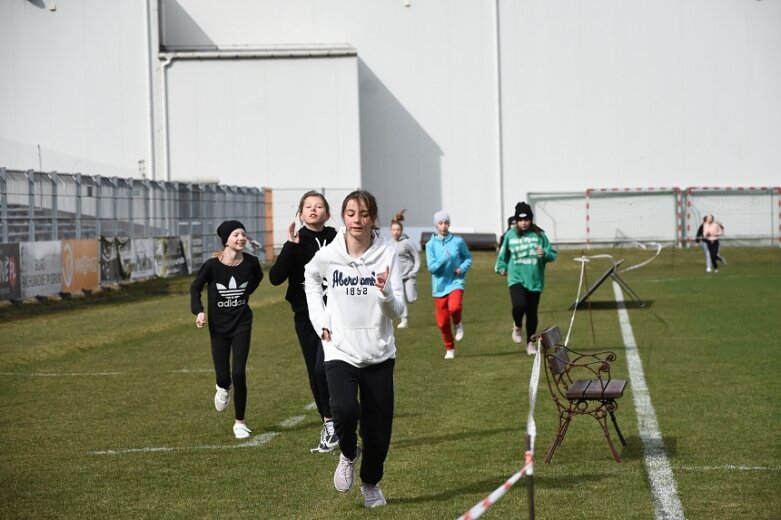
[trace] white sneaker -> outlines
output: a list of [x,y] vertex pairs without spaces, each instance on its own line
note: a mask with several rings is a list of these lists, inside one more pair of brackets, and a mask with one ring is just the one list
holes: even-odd
[[514,342],[519,344],[523,342],[522,328],[515,326],[514,325],[512,335],[512,339]]
[[531,341],[527,343],[527,354],[530,355],[535,355],[537,352],[536,343]]
[[214,404],[217,411],[220,412],[224,411],[227,407],[230,401],[230,388],[226,390],[216,385],[216,391],[214,399]]
[[408,328],[408,322],[407,318],[402,318],[400,322],[397,326],[398,329]]
[[444,359],[454,359],[455,357],[455,349],[447,349],[445,354]]
[[455,339],[456,341],[460,341],[464,338],[464,333],[463,324],[461,323],[455,325]]
[[236,439],[245,439],[250,437],[251,431],[246,424],[242,423],[235,423],[233,426],[233,431]]
[[348,492],[353,487],[355,478],[355,466],[360,454],[360,447],[357,447],[355,458],[351,460],[346,457],[342,454],[340,454],[340,459],[337,467],[334,473],[333,479],[336,490],[340,492]]
[[323,431],[323,435],[321,435],[321,440],[319,448],[321,452],[329,452],[333,450],[338,444],[338,437],[336,433],[333,421],[329,420],[324,422]]
[[707,267],[706,270],[707,274],[708,273],[712,272],[712,268],[711,267]]
[[382,507],[387,505],[385,498],[379,485],[361,484],[361,491],[363,495],[365,507],[369,508]]

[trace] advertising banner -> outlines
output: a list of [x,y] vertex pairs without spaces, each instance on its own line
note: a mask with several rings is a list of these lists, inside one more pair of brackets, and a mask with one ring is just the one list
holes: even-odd
[[155,274],[159,277],[171,277],[188,274],[188,269],[181,240],[177,237],[157,237],[155,240]]
[[16,300],[21,299],[20,258],[20,247],[18,243],[0,244],[0,300]]
[[61,291],[66,292],[74,292],[86,289],[96,289],[99,284],[99,255],[98,248],[99,242],[95,240],[65,240],[61,242],[62,277]]
[[58,293],[61,289],[61,276],[62,266],[60,241],[44,241],[42,242],[24,242],[20,244],[22,291],[22,297],[27,298]]
[[100,263],[100,282],[115,283],[130,279],[131,259],[130,239],[126,237],[101,237],[100,244],[100,250],[101,254]]
[[156,239],[148,239],[135,239],[131,240],[130,245],[131,252],[130,257],[130,279],[133,280],[145,279],[155,276],[155,264],[154,257],[155,243]]
[[198,269],[201,263],[202,249],[202,240],[200,235],[180,235],[179,238],[182,244],[182,248],[185,256],[188,274],[192,274],[194,269]]

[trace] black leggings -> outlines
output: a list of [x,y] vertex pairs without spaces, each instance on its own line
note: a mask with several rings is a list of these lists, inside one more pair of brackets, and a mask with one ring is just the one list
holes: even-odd
[[331,417],[330,397],[326,375],[322,342],[320,337],[315,331],[312,325],[307,311],[294,313],[294,325],[308,373],[309,385],[321,418]]
[[711,241],[706,239],[706,242],[710,256],[712,268],[717,271],[718,267],[717,260],[718,259],[719,247],[720,243],[719,240],[715,240]]
[[[214,335],[211,336],[212,355],[214,364],[217,386],[227,389],[233,386],[233,395],[236,420],[244,421],[247,397],[246,368],[250,347],[251,331],[247,330],[230,337]],[[230,360],[231,350],[233,354],[233,366],[231,371]]]
[[526,315],[526,326],[527,340],[530,341],[535,334],[538,326],[538,308],[542,292],[530,291],[521,284],[510,285],[509,289],[512,306],[512,314],[515,326],[522,328],[522,320]]
[[394,373],[395,359],[390,359],[378,364],[359,368],[342,361],[330,361],[326,363],[326,371],[330,387],[334,424],[342,454],[351,459],[355,457],[357,448],[357,435],[358,423],[363,446],[363,452],[361,458],[360,477],[363,483],[375,485],[383,478],[384,465],[390,445],[394,408]]

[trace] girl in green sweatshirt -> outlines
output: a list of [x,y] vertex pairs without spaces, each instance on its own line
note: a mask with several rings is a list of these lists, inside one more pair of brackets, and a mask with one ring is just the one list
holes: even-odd
[[512,336],[513,342],[523,343],[522,320],[526,317],[527,352],[530,356],[536,353],[535,336],[538,324],[538,308],[544,285],[544,271],[546,263],[555,261],[557,253],[549,241],[543,230],[533,223],[533,214],[530,206],[525,202],[521,202],[516,205],[517,224],[504,234],[494,269],[499,275],[507,277],[512,307],[512,313],[514,324]]

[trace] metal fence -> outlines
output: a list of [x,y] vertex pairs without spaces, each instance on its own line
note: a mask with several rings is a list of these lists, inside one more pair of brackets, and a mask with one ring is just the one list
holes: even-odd
[[215,250],[222,246],[215,233],[218,225],[225,219],[239,219],[246,227],[248,236],[253,240],[258,254],[262,248],[272,255],[271,208],[265,207],[268,190],[215,184],[195,184],[35,171],[19,171],[0,168],[0,215],[2,219],[0,242],[5,243],[114,237],[143,238],[190,235],[203,237],[203,251]]

